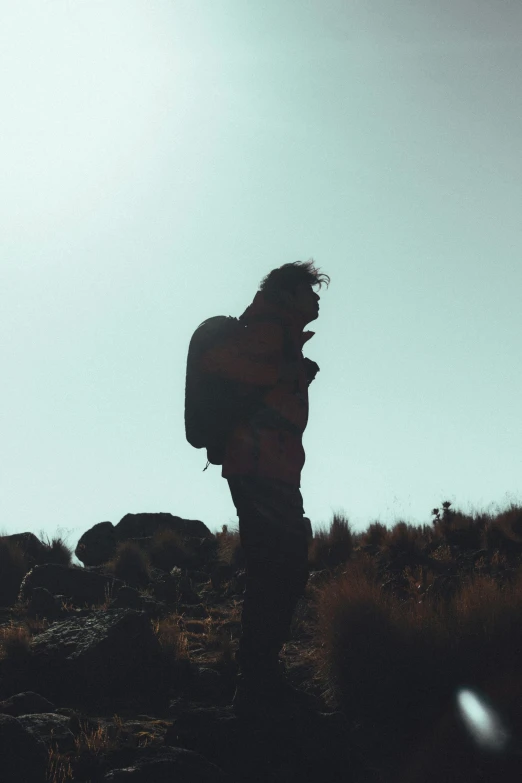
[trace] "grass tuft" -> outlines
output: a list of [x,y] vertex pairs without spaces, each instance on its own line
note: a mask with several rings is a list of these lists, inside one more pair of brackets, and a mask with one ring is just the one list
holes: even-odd
[[12,619],[8,625],[0,628],[0,659],[7,659],[11,661],[19,661],[27,659],[30,654],[30,646],[32,635],[29,628],[26,624],[18,625]]
[[36,564],[44,564],[51,563],[70,566],[72,562],[72,550],[65,542],[62,536],[57,535],[50,538],[41,532],[39,537],[45,547],[45,551]]
[[192,557],[192,553],[186,541],[182,535],[175,531],[167,529],[162,529],[155,532],[153,536],[149,551],[150,560],[152,565],[165,571],[169,571],[174,567],[186,568],[190,565]]
[[118,544],[115,555],[106,565],[107,570],[112,573],[117,578],[132,586],[141,586],[149,583],[151,578],[150,571],[150,559],[148,555],[136,542],[130,541],[123,541]]
[[334,514],[329,530],[318,530],[309,544],[309,555],[308,559],[310,568],[317,570],[328,569],[333,569],[349,560],[354,548],[354,535],[348,519],[343,514]]

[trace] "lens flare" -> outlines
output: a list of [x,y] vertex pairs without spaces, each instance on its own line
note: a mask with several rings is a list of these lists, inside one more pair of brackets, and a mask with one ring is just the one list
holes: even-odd
[[509,740],[509,733],[503,724],[498,714],[476,692],[466,689],[461,689],[457,695],[457,703],[460,715],[466,727],[477,744],[482,748],[493,751],[500,751],[504,750]]

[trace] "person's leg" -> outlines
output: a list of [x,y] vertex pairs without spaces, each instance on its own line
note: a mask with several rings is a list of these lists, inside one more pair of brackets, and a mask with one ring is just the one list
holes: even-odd
[[277,672],[279,652],[287,639],[294,611],[299,598],[304,592],[308,578],[308,538],[300,489],[279,482],[248,477],[232,477],[228,481],[239,518],[240,537],[246,560],[246,583],[242,615],[242,631],[237,658],[242,674],[269,677]]

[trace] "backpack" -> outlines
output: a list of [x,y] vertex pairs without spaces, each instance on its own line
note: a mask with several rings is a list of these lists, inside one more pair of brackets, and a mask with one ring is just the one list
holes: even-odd
[[248,420],[262,408],[262,402],[267,390],[266,386],[261,388],[215,375],[201,372],[199,366],[202,355],[209,349],[233,338],[246,328],[246,324],[261,321],[276,321],[283,325],[285,337],[284,342],[284,355],[289,358],[293,353],[289,335],[281,319],[276,316],[263,314],[245,319],[228,316],[216,316],[203,321],[194,332],[190,340],[187,359],[185,394],[185,429],[187,441],[195,448],[207,448],[207,464],[203,470],[207,470],[209,463],[220,466],[223,462],[227,439],[233,427],[240,421]]

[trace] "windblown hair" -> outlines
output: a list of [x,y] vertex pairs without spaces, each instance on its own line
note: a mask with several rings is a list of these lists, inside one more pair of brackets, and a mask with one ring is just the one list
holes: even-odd
[[330,282],[330,277],[315,268],[313,258],[305,262],[299,261],[285,264],[278,268],[274,269],[262,279],[259,290],[264,291],[266,294],[271,295],[281,292],[288,292],[294,295],[300,283],[304,282],[313,286],[317,285],[321,288],[323,281],[328,286]]

